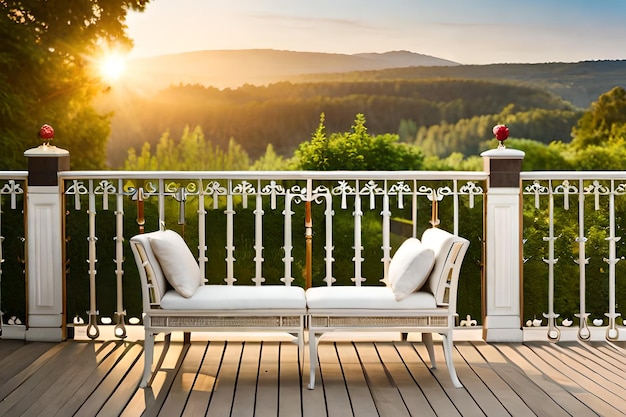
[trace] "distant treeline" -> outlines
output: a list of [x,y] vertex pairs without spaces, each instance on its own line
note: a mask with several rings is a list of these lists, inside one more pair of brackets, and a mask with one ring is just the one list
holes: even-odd
[[[362,113],[367,117],[368,131],[373,134],[400,133],[403,141],[425,146],[438,140],[433,126],[451,126],[439,129],[463,130],[462,126],[477,122],[490,128],[499,117],[514,117],[519,122],[512,130],[512,136],[538,140],[544,142],[551,140],[570,141],[569,133],[577,118],[573,105],[546,91],[509,83],[453,79],[356,82],[278,83],[267,86],[245,85],[236,89],[220,89],[195,85],[173,86],[150,97],[136,97],[124,98],[124,106],[114,116],[108,154],[109,163],[114,169],[122,166],[130,146],[139,151],[144,143],[156,144],[164,132],[169,131],[172,137],[180,137],[186,126],[200,126],[206,136],[213,144],[226,148],[231,138],[242,146],[254,160],[262,155],[270,142],[279,154],[291,156],[299,144],[310,139],[318,124],[321,112],[325,114],[327,131],[342,131],[353,122],[355,114]],[[452,152],[475,152],[476,141],[490,139],[493,135],[486,128],[462,135],[475,145],[467,146],[452,141],[442,150],[440,144],[428,146],[434,149],[432,154],[440,155]],[[514,114],[526,113],[527,122]],[[486,116],[490,116],[487,121],[480,121]],[[456,135],[460,132],[447,132]]]
[[599,95],[617,86],[626,87],[626,60],[602,60],[600,61],[584,61],[573,63],[501,64],[481,65],[433,66],[417,66],[377,70],[330,73],[307,74],[288,78],[293,82],[325,82],[330,81],[339,82],[358,81],[362,82],[393,79],[416,80],[441,79],[439,78],[499,81],[505,80],[521,83],[552,92],[582,109],[588,108]]

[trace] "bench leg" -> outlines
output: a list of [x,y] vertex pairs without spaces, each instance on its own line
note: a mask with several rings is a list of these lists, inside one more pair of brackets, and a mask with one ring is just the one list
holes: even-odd
[[443,334],[443,344],[445,360],[449,373],[450,377],[455,388],[464,388],[457,376],[453,361],[452,352],[453,354],[453,342],[452,333]]
[[308,340],[310,357],[309,360],[309,382],[308,389],[312,390],[315,386],[315,375],[316,369],[318,365],[318,359],[317,350],[319,342],[321,335],[318,337],[314,331],[310,329],[309,332],[309,342]]
[[148,386],[150,377],[153,360],[154,352],[154,341],[155,335],[151,332],[146,332],[145,336],[144,345],[144,367],[142,379],[140,383],[140,387],[144,388]]
[[422,340],[427,350],[431,364],[431,369],[436,369],[436,362],[433,342],[432,333],[422,333]]

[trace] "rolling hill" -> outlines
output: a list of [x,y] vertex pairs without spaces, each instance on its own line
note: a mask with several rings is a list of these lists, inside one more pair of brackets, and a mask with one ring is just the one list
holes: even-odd
[[287,51],[266,49],[258,50],[225,50],[203,51],[158,56],[130,61],[127,66],[127,76],[121,80],[143,90],[152,90],[165,88],[171,85],[184,84],[197,84],[222,88],[235,88],[245,84],[262,85],[282,81],[290,77],[306,74],[329,73],[337,73],[421,66],[454,66],[459,64],[454,62],[426,55],[405,51],[395,51],[383,53],[339,54]]
[[195,84],[220,88],[235,88],[245,85],[266,85],[282,81],[301,82],[332,82],[446,78],[497,81],[510,81],[544,89],[560,96],[580,108],[587,108],[601,94],[616,86],[626,86],[626,60],[606,61],[587,61],[572,63],[465,65],[432,56],[406,51],[394,51],[383,53],[339,54],[258,49],[254,50],[224,50],[200,51],[138,59],[129,62],[125,76],[119,82],[118,89],[149,95],[173,85]]

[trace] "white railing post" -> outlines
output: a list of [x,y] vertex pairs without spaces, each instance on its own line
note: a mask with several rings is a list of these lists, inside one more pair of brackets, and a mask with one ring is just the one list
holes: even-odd
[[57,172],[69,169],[69,151],[45,144],[35,148],[27,150],[24,154],[28,159],[27,216],[26,234],[27,256],[27,291],[28,295],[26,340],[39,341],[60,341],[66,338],[64,314],[64,263],[63,250],[64,246],[62,226],[63,222],[62,188],[59,184]]
[[485,299],[483,303],[485,312],[483,336],[486,341],[521,342],[523,338],[521,316],[521,249],[522,245],[521,228],[521,192],[520,173],[524,152],[512,149],[498,148],[481,153],[484,161],[485,171],[489,174],[485,226],[486,230]]

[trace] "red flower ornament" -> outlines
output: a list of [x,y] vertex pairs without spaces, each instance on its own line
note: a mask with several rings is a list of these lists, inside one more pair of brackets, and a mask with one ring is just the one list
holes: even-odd
[[499,124],[493,127],[493,133],[495,137],[500,143],[498,147],[503,149],[504,145],[503,143],[509,136],[509,129],[506,125]]
[[48,124],[44,124],[40,129],[38,135],[38,137],[44,141],[44,145],[48,145],[50,141],[54,138],[54,129],[49,125]]

